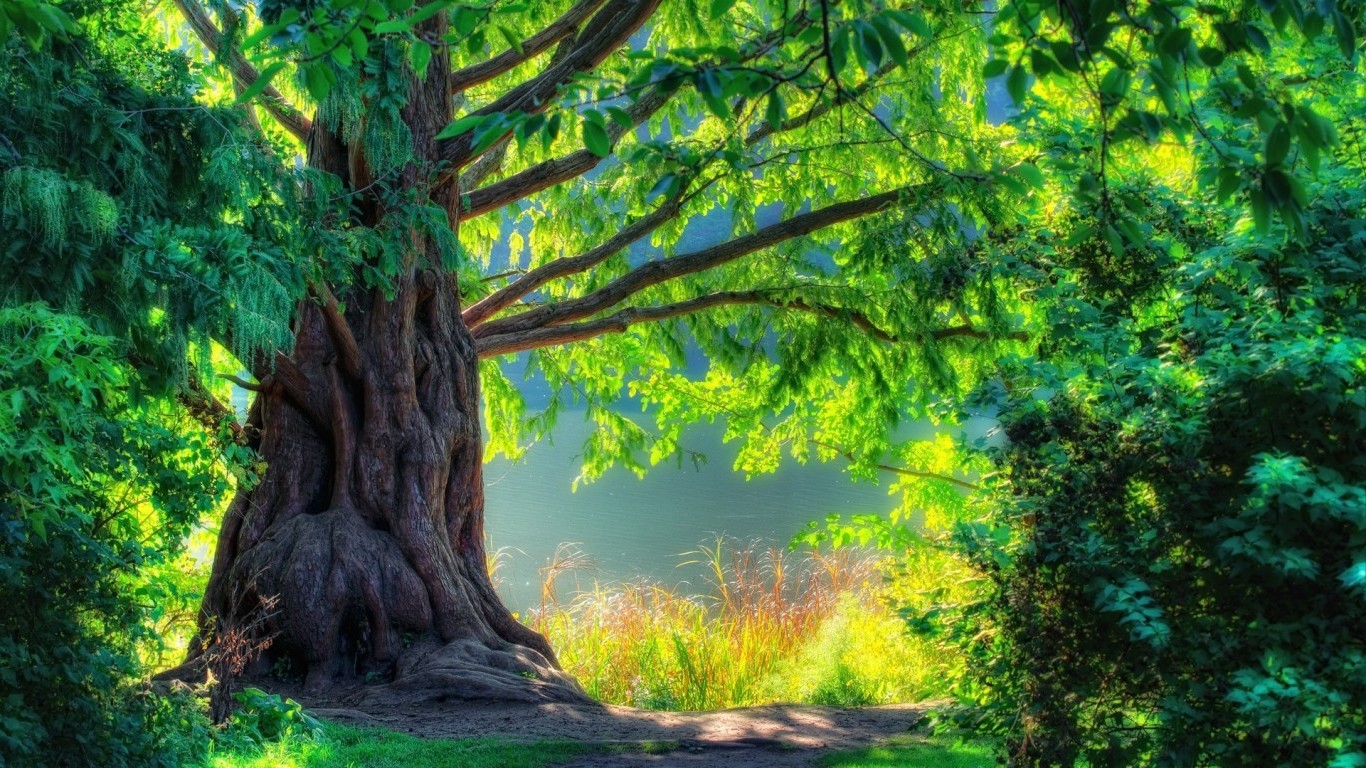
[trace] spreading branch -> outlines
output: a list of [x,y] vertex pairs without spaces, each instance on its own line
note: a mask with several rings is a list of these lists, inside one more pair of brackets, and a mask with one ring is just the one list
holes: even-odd
[[890,191],[857,200],[840,202],[790,218],[757,231],[711,247],[666,259],[651,261],[637,267],[603,287],[582,297],[531,309],[518,314],[488,322],[474,329],[475,337],[520,332],[586,318],[611,308],[646,288],[683,276],[708,270],[792,239],[804,236],[823,228],[879,212],[908,201],[922,201],[939,189],[939,184],[931,182]]
[[[462,198],[459,214],[461,220],[469,219],[498,209],[543,190],[578,177],[593,169],[604,159],[586,149],[582,149],[561,157],[547,160],[497,182],[475,190]],[[659,89],[652,89],[626,109],[633,127],[645,122],[669,100]],[[607,128],[610,147],[614,148],[629,129],[613,121]]]
[[[660,0],[608,0],[584,26],[586,30],[564,57],[537,76],[510,89],[504,96],[472,114],[481,115],[522,113],[531,114],[544,112],[560,88],[581,73],[591,71],[622,46],[650,17],[658,7]],[[458,170],[476,158],[472,132],[441,142],[442,159]]]
[[[480,357],[484,358],[582,341],[608,334],[625,332],[629,327],[646,322],[655,322],[693,314],[717,307],[741,305],[756,305],[814,314],[852,324],[870,337],[886,343],[896,344],[925,339],[944,340],[954,338],[988,339],[992,335],[969,325],[955,326],[904,336],[882,329],[865,314],[852,308],[818,303],[799,297],[784,296],[776,291],[750,290],[717,292],[670,304],[642,307],[628,307],[608,316],[583,322],[562,324],[479,337],[476,346]],[[1024,338],[1023,332],[1010,334],[1007,338]]]
[[511,48],[492,58],[451,73],[450,88],[454,95],[499,76],[532,59],[575,33],[579,26],[596,10],[604,4],[605,0],[581,0],[548,26],[520,43],[516,48]]
[[[558,158],[552,158],[495,183],[468,193],[462,201],[459,217],[464,220],[488,213],[548,188],[579,177],[594,169],[605,159],[583,149]],[[614,149],[624,135],[650,118],[669,101],[674,91],[654,86],[638,97],[626,110],[630,124],[628,128],[613,121],[607,127],[610,148]],[[774,31],[751,42],[752,51],[740,60],[746,62],[811,22],[808,18],[804,23]],[[792,130],[807,124],[830,109],[832,104],[818,104],[802,115],[784,122],[777,132]],[[746,141],[746,146],[752,146],[775,132],[770,126],[753,131]],[[860,85],[861,92],[866,90],[891,67],[884,67]],[[486,174],[462,176],[460,189],[468,189],[471,185],[468,181],[482,179]],[[495,146],[507,147],[505,142]]]
[[467,326],[473,327],[553,280],[589,269],[605,261],[638,240],[647,236],[661,225],[678,215],[685,200],[681,190],[648,214],[629,224],[608,240],[581,255],[555,260],[522,275],[508,285],[470,306],[461,315]]
[[[197,0],[174,0],[184,17],[206,48],[215,54],[227,68],[237,83],[244,88],[257,81],[260,74],[236,47],[227,44],[223,34]],[[311,122],[273,86],[267,86],[262,93],[261,104],[279,124],[301,141],[306,141],[311,128]]]
[[[948,475],[922,470],[918,470],[882,463],[878,463],[873,465],[877,470],[897,475],[945,482],[967,490],[977,490],[978,486],[970,482]],[[850,450],[834,444],[817,439],[811,437],[811,442],[819,446],[836,453],[852,464],[860,463],[854,453]]]

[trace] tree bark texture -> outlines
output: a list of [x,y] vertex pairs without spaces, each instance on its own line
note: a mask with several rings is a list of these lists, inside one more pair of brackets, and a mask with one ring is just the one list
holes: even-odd
[[[457,279],[439,268],[441,257],[423,234],[411,232],[406,264],[390,290],[353,288],[340,304],[324,286],[297,307],[294,350],[277,355],[250,415],[266,470],[260,484],[237,494],[224,521],[202,611],[203,631],[191,664],[212,656],[214,628],[245,623],[266,595],[280,599],[266,628],[275,636],[246,674],[260,677],[275,669],[302,676],[311,691],[359,687],[365,699],[480,698],[574,701],[585,698],[577,684],[561,671],[545,638],[517,622],[492,588],[485,557],[480,401],[476,345],[461,316]],[[455,174],[438,172],[436,134],[451,118],[448,65],[436,56],[424,80],[412,79],[403,118],[412,132],[415,159],[400,171],[400,185],[445,208],[452,228],[457,226]],[[308,138],[309,163],[361,189],[371,182],[362,147],[347,146],[315,120]],[[373,226],[383,214],[378,199],[361,204],[358,224]],[[440,38],[445,21],[436,17],[424,32]]]

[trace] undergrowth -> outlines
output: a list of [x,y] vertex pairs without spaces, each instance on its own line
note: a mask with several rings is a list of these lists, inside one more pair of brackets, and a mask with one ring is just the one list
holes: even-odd
[[596,698],[606,702],[652,709],[699,710],[782,702],[853,706],[924,700],[946,695],[952,656],[932,640],[910,636],[893,603],[914,602],[922,587],[942,590],[942,565],[936,557],[923,555],[900,561],[896,581],[885,580],[891,564],[885,552],[876,554],[854,549],[788,551],[774,546],[720,539],[694,553],[709,572],[710,592],[699,596],[649,582],[595,588],[559,604],[553,601],[531,614],[531,625],[547,634],[563,665]]

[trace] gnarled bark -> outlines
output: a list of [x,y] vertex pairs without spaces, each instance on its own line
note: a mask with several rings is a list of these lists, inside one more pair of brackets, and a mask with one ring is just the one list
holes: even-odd
[[[486,569],[477,361],[474,342],[460,320],[453,279],[415,270],[390,297],[374,291],[364,312],[327,322],[326,308],[308,302],[300,307],[295,350],[259,395],[254,418],[267,470],[259,486],[240,492],[225,520],[203,610],[206,619],[248,615],[259,596],[277,595],[276,638],[252,668],[260,676],[280,662],[314,689],[365,682],[389,682],[366,696],[484,697],[559,700],[582,698],[577,686],[560,671],[545,639],[517,622],[495,594]],[[338,351],[354,343],[359,375],[349,375]],[[339,346],[336,333],[352,334]]]
[[[546,639],[517,622],[493,590],[485,559],[482,453],[477,350],[462,317],[455,277],[433,267],[443,261],[424,233],[408,231],[406,259],[388,290],[355,287],[339,298],[321,284],[296,308],[294,349],[265,370],[250,420],[256,446],[268,465],[260,484],[240,491],[225,519],[201,613],[202,636],[185,669],[196,669],[211,655],[214,627],[246,620],[263,596],[279,596],[267,630],[276,635],[246,675],[285,669],[316,691],[369,683],[360,694],[368,698],[477,697],[538,700],[586,699],[577,684],[561,671]],[[438,166],[436,134],[452,117],[449,62],[437,56],[423,79],[410,76],[410,97],[401,114],[413,138],[413,159],[385,182],[446,209],[451,227],[457,226],[453,177]],[[308,161],[364,194],[373,180],[362,150],[314,121],[308,137]],[[356,226],[382,226],[384,198],[370,193],[355,206]],[[423,34],[438,40],[446,29],[441,14],[423,24]]]

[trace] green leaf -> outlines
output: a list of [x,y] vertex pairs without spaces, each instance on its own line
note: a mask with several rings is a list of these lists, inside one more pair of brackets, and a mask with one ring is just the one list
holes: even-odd
[[1048,54],[1037,48],[1030,49],[1031,68],[1037,79],[1042,79],[1058,68],[1054,61],[1050,58]]
[[240,104],[248,101],[260,94],[269,86],[272,79],[277,74],[288,64],[283,61],[277,61],[266,67],[251,84],[240,93],[235,103]]
[[336,76],[331,67],[315,62],[303,67],[304,78],[306,87],[311,97],[316,101],[320,102],[326,98],[331,89],[336,83]]
[[1161,46],[1161,50],[1167,54],[1175,56],[1185,51],[1192,39],[1192,33],[1189,28],[1181,27],[1172,30],[1162,38]]
[[1028,84],[1027,73],[1022,66],[1016,65],[1011,67],[1006,77],[1006,85],[1007,91],[1016,106],[1024,104]]
[[440,13],[450,7],[452,4],[451,0],[437,0],[422,6],[407,19],[411,25],[416,25]]
[[1102,78],[1099,88],[1103,99],[1111,104],[1118,103],[1127,92],[1131,78],[1130,73],[1126,70],[1115,66]]
[[1261,189],[1251,189],[1249,193],[1249,202],[1256,230],[1261,234],[1265,234],[1270,231],[1271,207],[1265,195]]
[[711,0],[709,11],[709,15],[712,20],[719,19],[732,9],[736,4],[737,0]]
[[873,18],[872,23],[878,34],[889,57],[899,66],[904,66],[908,61],[908,53],[900,36],[889,21],[883,15]]
[[424,79],[432,54],[432,50],[431,45],[422,40],[418,39],[413,41],[409,51],[410,60],[414,71],[420,79]]
[[1270,168],[1281,165],[1285,161],[1290,145],[1290,131],[1285,122],[1278,122],[1267,135],[1265,150],[1265,158],[1266,166]]
[[511,28],[505,25],[498,25],[497,30],[510,48],[520,55],[524,52],[522,39]]
[[604,128],[601,124],[584,120],[583,125],[583,136],[585,147],[593,154],[601,158],[606,158],[611,152],[611,145],[610,140]]
[[1335,29],[1335,33],[1340,49],[1344,56],[1350,60],[1354,60],[1357,45],[1355,29],[1350,15],[1344,13],[1339,9],[1335,9],[1332,17]]
[[606,110],[608,117],[615,123],[622,128],[629,130],[634,127],[634,121],[629,112],[619,107],[613,106],[609,106]]
[[445,127],[435,136],[435,140],[443,140],[457,137],[473,130],[489,119],[490,115],[469,115],[453,122]]
[[407,19],[393,19],[377,24],[373,30],[374,35],[393,34],[405,34],[411,31],[411,25]]
[[988,61],[983,67],[983,77],[989,79],[999,76],[1004,73],[1009,66],[1009,61],[1003,58],[996,58]]
[[765,114],[766,123],[774,130],[779,130],[786,116],[786,107],[781,92],[775,88],[769,96]]
[[1042,172],[1035,164],[1026,162],[1017,165],[1011,170],[1030,186],[1040,190],[1044,188],[1045,184],[1045,178]]

